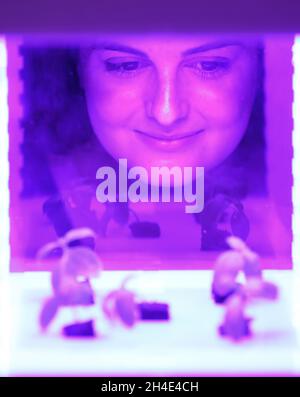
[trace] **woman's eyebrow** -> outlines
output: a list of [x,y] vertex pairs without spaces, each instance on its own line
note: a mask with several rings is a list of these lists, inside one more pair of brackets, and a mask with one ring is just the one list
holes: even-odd
[[233,41],[229,42],[228,41],[226,42],[215,42],[209,43],[193,48],[187,50],[182,53],[182,56],[192,55],[197,53],[202,52],[208,51],[221,48],[232,46],[242,46],[242,43],[237,41]]
[[104,43],[96,47],[99,49],[112,51],[123,52],[128,53],[140,56],[148,59],[149,58],[147,54],[144,52],[140,50],[133,48],[132,47],[116,43]]

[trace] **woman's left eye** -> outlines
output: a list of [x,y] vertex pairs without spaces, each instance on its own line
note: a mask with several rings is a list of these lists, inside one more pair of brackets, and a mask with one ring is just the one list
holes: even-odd
[[105,67],[108,72],[117,74],[118,75],[128,77],[132,76],[138,73],[148,66],[149,66],[149,63],[140,61],[139,60],[121,61],[120,62],[111,60],[106,60],[105,63]]
[[204,79],[211,79],[220,77],[227,72],[230,67],[230,62],[227,60],[198,60],[200,61],[189,62],[191,63],[187,63],[183,66],[190,68],[191,68]]

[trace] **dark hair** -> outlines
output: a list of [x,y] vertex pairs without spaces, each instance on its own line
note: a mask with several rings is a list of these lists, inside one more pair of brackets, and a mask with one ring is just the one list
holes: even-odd
[[[24,108],[24,117],[22,124],[24,135],[22,150],[24,158],[24,166],[22,170],[23,184],[23,196],[28,197],[42,194],[45,195],[57,193],[55,179],[52,174],[49,162],[50,156],[70,156],[79,149],[85,147],[87,151],[91,148],[96,149],[105,164],[115,164],[115,160],[108,154],[96,138],[90,123],[87,110],[84,91],[81,86],[78,72],[79,50],[75,48],[41,47],[25,45],[21,49],[24,61],[24,66],[21,74],[24,84],[23,104]],[[238,147],[223,164],[208,174],[206,196],[218,192],[236,195],[242,197],[249,193],[262,194],[266,193],[265,172],[266,174],[265,157],[264,119],[264,94],[263,90],[264,70],[263,46],[258,49],[259,71],[259,84],[247,131]]]

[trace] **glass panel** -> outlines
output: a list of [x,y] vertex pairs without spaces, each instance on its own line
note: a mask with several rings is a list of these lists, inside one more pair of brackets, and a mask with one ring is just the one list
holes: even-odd
[[[55,244],[47,259],[35,261],[42,247],[49,243],[68,239],[70,245],[89,245],[98,252],[107,269],[176,269],[211,268],[218,253],[227,248],[226,237],[235,234],[261,255],[263,266],[270,268],[291,268],[292,102],[292,45],[293,35],[258,37],[192,34],[187,35],[155,34],[112,34],[85,38],[35,39],[27,37],[7,38],[10,121],[11,215],[12,271],[51,269],[53,260],[61,254],[60,244]],[[71,229],[88,228],[72,235],[68,234]]]

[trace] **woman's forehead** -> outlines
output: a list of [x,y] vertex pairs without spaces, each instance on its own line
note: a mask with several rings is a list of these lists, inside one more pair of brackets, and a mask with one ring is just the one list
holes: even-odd
[[167,33],[160,34],[154,33],[149,33],[147,34],[113,34],[101,36],[97,38],[95,45],[100,48],[116,51],[129,52],[136,50],[144,53],[155,51],[163,52],[166,51],[175,51],[183,54],[195,51],[207,51],[234,45],[252,46],[256,44],[257,40],[249,37],[245,37],[230,35],[219,35],[189,34]]

